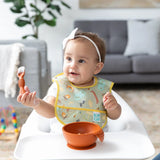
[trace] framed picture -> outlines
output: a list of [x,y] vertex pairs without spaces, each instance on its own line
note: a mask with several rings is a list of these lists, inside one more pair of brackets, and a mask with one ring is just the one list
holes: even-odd
[[79,0],[79,5],[81,9],[98,8],[159,8],[160,6],[160,0]]

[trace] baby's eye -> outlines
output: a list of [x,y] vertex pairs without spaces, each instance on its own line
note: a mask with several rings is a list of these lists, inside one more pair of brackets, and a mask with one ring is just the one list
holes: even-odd
[[72,60],[71,57],[66,57],[67,62],[68,61],[71,61]]
[[81,59],[80,58],[79,63],[85,63],[85,60]]

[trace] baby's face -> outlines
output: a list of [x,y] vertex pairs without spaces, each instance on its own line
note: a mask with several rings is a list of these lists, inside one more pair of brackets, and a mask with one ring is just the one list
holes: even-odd
[[68,79],[71,82],[75,85],[80,86],[88,86],[93,84],[93,75],[96,74],[97,58],[97,54],[94,46],[88,41],[82,41],[74,40],[70,40],[67,44],[65,49],[64,58],[64,62],[63,71],[65,75]]

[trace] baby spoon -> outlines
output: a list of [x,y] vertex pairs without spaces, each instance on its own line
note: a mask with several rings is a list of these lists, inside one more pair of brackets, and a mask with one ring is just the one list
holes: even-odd
[[19,67],[18,70],[17,75],[19,79],[18,84],[20,89],[19,94],[21,94],[25,93],[24,87],[25,85],[25,81],[23,77],[24,77],[25,73],[25,67],[23,66]]

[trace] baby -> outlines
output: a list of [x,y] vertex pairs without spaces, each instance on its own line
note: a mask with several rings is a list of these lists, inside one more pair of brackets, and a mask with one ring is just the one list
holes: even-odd
[[104,65],[104,61],[106,52],[105,47],[104,41],[97,35],[89,32],[78,32],[77,28],[71,32],[71,33],[63,42],[64,58],[63,73],[58,75],[53,78],[53,83],[49,89],[47,94],[44,99],[36,98],[36,92],[30,92],[27,86],[25,86],[25,94],[19,94],[16,100],[24,105],[32,107],[39,114],[44,117],[49,118],[53,118],[59,121],[63,125],[68,123],[82,121],[87,121],[96,123],[103,128],[107,125],[107,116],[111,119],[116,119],[120,117],[121,111],[121,106],[117,102],[111,92],[113,82],[94,76],[99,73],[102,69]]

